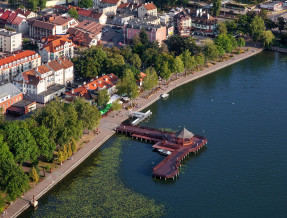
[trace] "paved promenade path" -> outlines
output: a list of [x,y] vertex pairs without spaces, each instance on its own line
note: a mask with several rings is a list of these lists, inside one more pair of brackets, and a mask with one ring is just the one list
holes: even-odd
[[[18,199],[9,206],[5,211],[3,217],[15,217],[19,216],[22,212],[30,206],[30,202],[33,198],[33,194],[37,200],[48,191],[81,163],[92,153],[104,143],[108,139],[115,133],[114,129],[124,121],[128,118],[128,110],[122,109],[114,118],[111,112],[110,115],[101,119],[99,127],[100,134],[96,136],[88,143],[80,149],[73,156],[73,160],[66,160],[63,165],[56,169],[52,173],[45,177],[45,179],[39,183],[33,188],[23,195],[23,199]],[[255,48],[251,47],[248,52],[238,55],[234,55],[234,57],[227,60],[223,62],[220,62],[207,68],[203,70],[187,76],[181,77],[174,81],[169,84],[168,88],[162,89],[153,95],[148,99],[146,99],[141,97],[135,101],[139,106],[134,110],[140,111],[144,109],[159,99],[161,94],[169,92],[175,88],[189,82],[223,68],[244,59],[254,55],[262,51],[263,50],[259,48]]]

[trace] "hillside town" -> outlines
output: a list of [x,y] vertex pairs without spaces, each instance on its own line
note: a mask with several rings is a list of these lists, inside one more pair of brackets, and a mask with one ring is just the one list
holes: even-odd
[[[13,167],[18,169],[26,161],[29,165],[29,171],[19,172],[19,177],[26,175],[34,182],[38,182],[38,176],[33,170],[39,165],[39,158],[49,163],[54,162],[60,165],[77,150],[76,142],[82,137],[83,131],[91,131],[95,134],[99,134],[98,127],[100,118],[107,116],[109,112],[124,109],[131,110],[140,106],[134,101],[140,96],[145,100],[159,91],[168,89],[172,82],[230,59],[235,59],[235,55],[251,51],[246,45],[271,50],[281,50],[287,52],[287,1],[259,1],[255,4],[244,4],[240,1],[178,1],[176,5],[162,4],[158,1],[128,0],[49,0],[43,5],[26,5],[24,0],[12,1],[1,3],[0,16],[0,129],[7,133],[0,136],[0,143],[8,147],[6,152],[14,153]],[[13,201],[28,189],[28,179],[18,181],[26,186],[16,185],[18,190],[1,189],[5,196],[5,203],[1,204],[2,211],[7,208],[7,202]],[[34,147],[20,152],[15,148],[17,131],[32,138]],[[42,130],[48,148],[43,148],[37,138]]]

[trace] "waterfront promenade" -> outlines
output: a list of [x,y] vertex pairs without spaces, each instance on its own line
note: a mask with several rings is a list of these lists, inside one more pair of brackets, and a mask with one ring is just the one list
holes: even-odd
[[[5,212],[4,217],[16,217],[27,208],[28,208],[32,199],[34,195],[37,200],[60,181],[68,174],[88,157],[92,153],[104,143],[108,139],[115,133],[114,129],[123,121],[128,118],[128,111],[123,109],[122,109],[118,116],[113,117],[112,114],[106,117],[101,119],[99,129],[102,132],[94,138],[77,152],[77,153],[73,155],[73,159],[65,161],[62,166],[54,170],[54,172],[46,176],[44,180],[38,184],[33,188],[23,195],[23,198],[17,200],[11,204],[9,208]],[[258,48],[251,48],[248,52],[238,55],[234,55],[234,57],[223,62],[220,62],[205,69],[201,71],[189,75],[185,77],[181,77],[177,80],[170,83],[168,87],[159,91],[153,95],[149,99],[141,98],[137,99],[136,101],[139,107],[135,109],[139,111],[147,107],[159,99],[161,94],[170,92],[172,90],[177,87],[218,70],[261,52],[262,50]]]

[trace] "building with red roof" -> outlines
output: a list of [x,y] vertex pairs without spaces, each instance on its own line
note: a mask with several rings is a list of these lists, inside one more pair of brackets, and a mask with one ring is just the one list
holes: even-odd
[[107,20],[107,16],[105,14],[97,12],[93,12],[92,10],[80,9],[78,9],[79,21],[88,20],[94,21],[99,23],[102,24],[106,24]]
[[68,37],[68,35],[50,35],[42,39],[40,43],[38,43],[39,50],[39,54],[40,54],[42,58],[42,62],[48,62],[59,58],[65,56],[69,58],[73,58],[74,56],[74,50],[75,44]]
[[41,65],[41,57],[37,52],[28,50],[24,51],[20,51],[22,50],[12,53],[14,54],[9,54],[5,56],[0,59],[0,81],[2,80],[6,81],[10,81],[16,76],[21,73],[21,72],[26,71],[39,66]]
[[0,17],[0,21],[1,27],[11,28],[12,29],[19,33],[21,33],[23,34],[28,32],[28,22],[26,19],[26,17],[21,14],[16,13],[18,12],[13,12],[9,10],[5,10],[1,15]]
[[95,93],[103,89],[107,89],[107,90],[110,96],[111,95],[116,91],[116,83],[118,82],[119,78],[112,73],[111,74],[105,75],[92,81],[89,83],[83,85],[70,91],[65,93],[65,98],[68,100],[72,100],[77,97],[82,97],[86,99],[87,100],[92,100]]
[[58,96],[65,93],[66,88],[65,88],[68,83],[72,83],[74,79],[74,65],[67,57],[63,57],[56,60],[54,60],[45,64],[21,73],[13,80],[13,84],[20,89],[23,93],[26,99],[44,104]]
[[152,3],[154,2],[149,2],[151,3],[146,3],[141,5],[138,9],[138,17],[141,18],[147,15],[157,16],[157,7]]

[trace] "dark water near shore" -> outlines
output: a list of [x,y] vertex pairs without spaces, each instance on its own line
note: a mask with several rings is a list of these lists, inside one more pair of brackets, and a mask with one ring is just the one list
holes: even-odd
[[[179,178],[174,182],[154,181],[151,176],[152,167],[164,158],[151,150],[151,145],[118,136],[113,137],[106,142],[104,146],[86,161],[39,201],[40,206],[36,212],[30,209],[23,213],[21,217],[51,217],[66,216],[58,212],[64,208],[72,211],[77,209],[75,202],[88,198],[83,217],[98,216],[94,209],[98,200],[94,195],[93,191],[83,191],[83,187],[97,188],[96,184],[101,177],[94,173],[98,166],[97,159],[101,158],[101,153],[108,147],[121,143],[122,152],[119,170],[120,180],[124,185],[135,193],[139,193],[149,199],[154,199],[156,204],[165,204],[165,217],[287,217],[287,130],[286,126],[287,116],[287,55],[276,53],[265,52],[228,67],[215,73],[180,87],[170,93],[169,99],[160,100],[148,108],[153,111],[153,116],[143,125],[160,128],[169,128],[177,131],[184,126],[195,134],[204,134],[208,139],[208,148],[202,152],[196,157],[192,157],[184,163]],[[103,157],[100,161],[110,161]],[[64,196],[75,196],[70,198]]]

